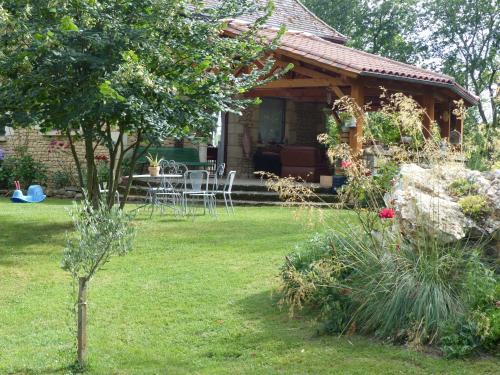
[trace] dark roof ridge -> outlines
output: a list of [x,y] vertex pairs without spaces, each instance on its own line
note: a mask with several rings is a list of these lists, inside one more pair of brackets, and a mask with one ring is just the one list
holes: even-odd
[[341,33],[323,20],[314,13],[309,9],[299,0],[295,0],[301,7],[313,17],[321,23],[333,31],[337,35],[339,39],[344,39],[344,42],[347,42],[349,38],[345,35]]

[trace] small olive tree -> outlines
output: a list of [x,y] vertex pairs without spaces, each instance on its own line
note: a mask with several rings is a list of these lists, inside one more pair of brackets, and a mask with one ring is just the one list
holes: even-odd
[[67,243],[63,253],[62,268],[70,273],[78,285],[77,314],[77,357],[78,363],[81,367],[85,366],[87,346],[87,313],[86,308],[88,283],[104,263],[108,262],[113,255],[125,255],[131,250],[135,231],[131,224],[131,215],[121,210],[117,207],[108,208],[103,200],[95,207],[87,198],[79,204],[75,203],[70,213],[75,229],[75,235],[67,235]]

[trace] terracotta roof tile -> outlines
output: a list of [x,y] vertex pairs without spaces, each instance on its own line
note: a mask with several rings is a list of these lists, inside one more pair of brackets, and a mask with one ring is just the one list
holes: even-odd
[[[310,33],[290,31],[285,33],[278,49],[308,59],[320,62],[327,65],[360,75],[369,76],[379,76],[384,78],[400,80],[408,79],[436,85],[446,85],[469,102],[474,104],[478,99],[455,82],[453,78],[447,75],[437,73],[366,52],[347,47],[337,43],[330,42]],[[237,34],[247,29],[249,22],[234,20],[229,23],[228,32]],[[277,32],[277,28],[266,28],[260,33],[270,39],[274,38]]]

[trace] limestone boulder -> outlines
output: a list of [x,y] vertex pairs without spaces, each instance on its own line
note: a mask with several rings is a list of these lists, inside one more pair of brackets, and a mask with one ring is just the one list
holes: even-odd
[[[394,208],[402,231],[410,236],[423,230],[436,236],[444,242],[452,242],[461,240],[469,236],[475,237],[497,235],[500,227],[500,170],[488,172],[481,172],[469,170],[458,164],[450,164],[442,165],[432,168],[424,168],[414,164],[406,164],[401,166],[400,177],[392,192],[385,197],[386,204]],[[459,198],[449,193],[449,186],[458,179],[467,179],[478,185],[478,193],[487,199],[490,209],[489,215],[485,218],[476,221],[464,214],[458,202]]]

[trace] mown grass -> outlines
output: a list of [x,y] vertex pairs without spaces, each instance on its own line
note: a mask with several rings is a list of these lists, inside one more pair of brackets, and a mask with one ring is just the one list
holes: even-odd
[[[293,210],[276,208],[238,208],[235,216],[228,216],[221,211],[218,220],[209,217],[181,220],[156,214],[151,221],[145,213],[136,218],[138,234],[134,250],[128,256],[114,259],[99,273],[90,286],[89,309],[89,373],[96,374],[496,374],[500,365],[500,361],[492,358],[466,361],[451,361],[399,347],[386,345],[361,337],[335,337],[317,335],[319,324],[304,316],[292,319],[277,307],[277,275],[284,256],[296,242],[306,238],[315,230],[294,219]],[[39,205],[12,204],[3,198],[0,202],[0,374],[51,374],[68,373],[74,357],[74,341],[70,276],[59,267],[65,234],[71,227],[67,213],[68,201],[51,200]],[[330,221],[335,223],[346,212],[336,212]]]

